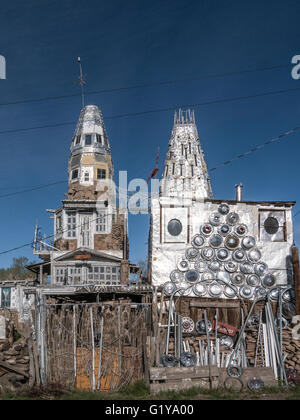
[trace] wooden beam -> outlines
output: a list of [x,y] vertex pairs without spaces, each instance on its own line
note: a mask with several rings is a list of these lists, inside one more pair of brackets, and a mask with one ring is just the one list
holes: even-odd
[[9,364],[2,361],[0,361],[0,367],[4,369],[17,374],[22,376],[26,378],[29,378],[29,375],[23,371]]
[[190,307],[203,308],[224,308],[229,309],[240,308],[240,302],[197,302],[191,301],[190,303]]

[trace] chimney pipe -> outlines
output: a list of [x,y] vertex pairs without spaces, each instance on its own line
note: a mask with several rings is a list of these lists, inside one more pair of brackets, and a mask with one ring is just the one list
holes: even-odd
[[241,202],[242,200],[242,193],[243,185],[241,184],[237,185],[235,185],[236,191],[236,200],[237,202]]

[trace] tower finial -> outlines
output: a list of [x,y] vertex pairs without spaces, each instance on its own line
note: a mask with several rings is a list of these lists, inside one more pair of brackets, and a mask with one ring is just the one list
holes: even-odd
[[81,62],[81,58],[79,57],[78,56],[77,60],[79,64],[80,72],[79,82],[81,86],[82,98],[82,107],[84,107],[84,102],[85,96],[84,87],[86,80],[83,76],[83,74]]

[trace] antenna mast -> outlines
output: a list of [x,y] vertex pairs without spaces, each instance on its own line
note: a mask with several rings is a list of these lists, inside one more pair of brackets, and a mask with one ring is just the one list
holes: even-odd
[[84,102],[85,96],[84,87],[86,79],[83,76],[83,74],[81,62],[81,58],[79,56],[77,60],[78,61],[80,70],[80,73],[79,82],[81,86],[82,98],[82,107],[84,107]]

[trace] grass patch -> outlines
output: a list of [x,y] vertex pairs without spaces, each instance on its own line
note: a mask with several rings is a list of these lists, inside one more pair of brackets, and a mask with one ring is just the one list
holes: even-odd
[[294,386],[287,389],[283,386],[273,387],[265,387],[261,392],[252,392],[246,388],[243,392],[228,391],[224,388],[220,388],[211,390],[195,387],[179,391],[165,391],[154,394],[151,394],[149,388],[142,379],[132,384],[122,387],[119,391],[103,392],[80,391],[78,390],[65,391],[61,389],[50,387],[47,389],[38,389],[26,390],[22,392],[16,392],[6,391],[0,396],[0,400],[99,400],[104,400],[108,401],[115,400],[168,400],[172,401],[185,400],[267,400],[271,399],[275,400],[300,400],[300,386]]

